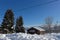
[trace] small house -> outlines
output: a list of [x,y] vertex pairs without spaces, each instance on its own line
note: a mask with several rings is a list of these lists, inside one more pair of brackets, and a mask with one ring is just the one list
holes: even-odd
[[28,29],[27,32],[29,34],[38,34],[39,35],[40,34],[44,34],[45,32],[45,30],[43,28],[39,27],[32,27]]

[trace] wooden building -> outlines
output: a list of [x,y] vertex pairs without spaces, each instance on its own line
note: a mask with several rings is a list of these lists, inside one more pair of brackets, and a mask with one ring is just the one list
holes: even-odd
[[37,35],[41,34],[45,34],[45,30],[39,27],[32,27],[28,29],[27,32],[29,34],[39,34]]

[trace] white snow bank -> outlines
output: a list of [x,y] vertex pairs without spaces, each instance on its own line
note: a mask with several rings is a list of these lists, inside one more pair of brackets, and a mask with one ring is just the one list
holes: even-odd
[[23,33],[14,33],[12,34],[0,34],[0,40],[59,40],[60,38],[60,33],[56,34],[54,33],[50,34],[40,35],[34,34],[34,35]]

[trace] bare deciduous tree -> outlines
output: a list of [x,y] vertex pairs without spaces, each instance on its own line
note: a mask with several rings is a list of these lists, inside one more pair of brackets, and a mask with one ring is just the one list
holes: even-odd
[[58,22],[57,20],[56,23],[54,26],[54,32],[57,32],[57,28],[59,31]]
[[48,29],[49,33],[51,33],[51,27],[53,20],[53,18],[49,16],[49,18],[48,16],[45,20],[45,23],[48,27],[49,31]]

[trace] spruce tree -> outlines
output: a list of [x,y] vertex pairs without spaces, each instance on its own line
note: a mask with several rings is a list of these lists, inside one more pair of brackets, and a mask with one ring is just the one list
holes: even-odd
[[8,9],[5,14],[4,17],[3,21],[1,25],[3,30],[6,30],[7,34],[9,32],[11,32],[14,30],[12,28],[14,24],[14,15],[11,9]]
[[23,19],[21,15],[20,17],[16,19],[16,25],[15,29],[17,33],[22,32],[24,33],[25,32],[25,28],[23,26]]

